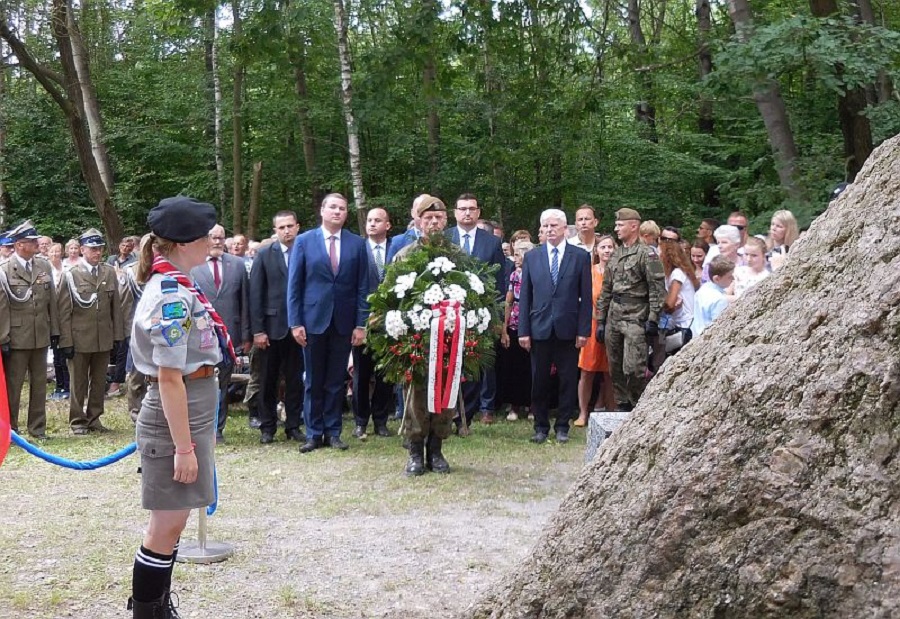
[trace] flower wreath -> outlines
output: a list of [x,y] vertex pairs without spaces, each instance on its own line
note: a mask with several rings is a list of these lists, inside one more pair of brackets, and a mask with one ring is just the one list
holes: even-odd
[[387,381],[397,384],[421,381],[429,387],[429,402],[433,395],[454,407],[455,383],[476,379],[483,368],[493,365],[499,315],[498,297],[494,281],[495,265],[488,265],[466,254],[440,232],[423,239],[398,260],[387,266],[384,279],[377,290],[369,296],[370,312],[367,345]]

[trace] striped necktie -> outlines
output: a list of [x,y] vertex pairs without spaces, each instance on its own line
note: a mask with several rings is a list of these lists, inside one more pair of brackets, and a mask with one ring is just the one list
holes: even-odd
[[551,278],[554,286],[557,284],[559,272],[559,251],[557,247],[554,247],[552,251],[551,272]]

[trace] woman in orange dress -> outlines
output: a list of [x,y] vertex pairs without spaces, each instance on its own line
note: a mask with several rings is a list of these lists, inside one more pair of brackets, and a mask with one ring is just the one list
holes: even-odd
[[[577,427],[583,427],[587,424],[595,375],[601,374],[600,398],[606,410],[615,410],[615,403],[605,346],[590,336],[586,345],[581,349],[579,360],[581,375],[578,386],[580,413],[573,425]],[[600,235],[594,246],[594,265],[592,269],[592,299],[594,308],[601,292],[606,266],[617,245],[611,235]],[[596,318],[592,318],[592,333],[596,332]]]

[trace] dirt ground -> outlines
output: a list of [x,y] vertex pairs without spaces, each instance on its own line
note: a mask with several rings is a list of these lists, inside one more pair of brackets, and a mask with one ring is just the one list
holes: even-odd
[[[301,457],[294,442],[262,447],[241,417],[229,426],[229,445],[219,448],[220,508],[209,521],[209,539],[234,545],[235,555],[223,564],[176,566],[175,585],[183,617],[435,618],[456,616],[535,545],[543,528],[582,466],[584,433],[574,434],[570,444],[529,445],[530,424],[523,422],[476,427],[474,435],[466,439],[452,438],[445,451],[455,470],[449,475],[407,479],[400,474],[405,460],[398,437],[352,441],[348,452],[323,450]],[[94,619],[125,617],[132,561],[147,515],[139,508],[136,456],[95,472],[76,472],[48,465],[13,447],[0,475],[0,618],[63,618]],[[111,434],[77,440],[69,436],[62,423],[50,431],[57,436],[42,445],[46,450],[82,460],[106,455],[132,440],[127,422],[121,414]],[[193,515],[184,539],[196,539],[197,520]]]

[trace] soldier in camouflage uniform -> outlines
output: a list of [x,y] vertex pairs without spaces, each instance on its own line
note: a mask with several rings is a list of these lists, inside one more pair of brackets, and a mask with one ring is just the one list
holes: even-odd
[[648,339],[658,335],[658,319],[665,296],[664,271],[658,256],[639,240],[640,215],[634,209],[624,208],[617,211],[615,228],[622,245],[614,252],[607,266],[601,294],[597,302],[597,340],[605,342],[618,410],[631,411],[645,389],[648,351]]

